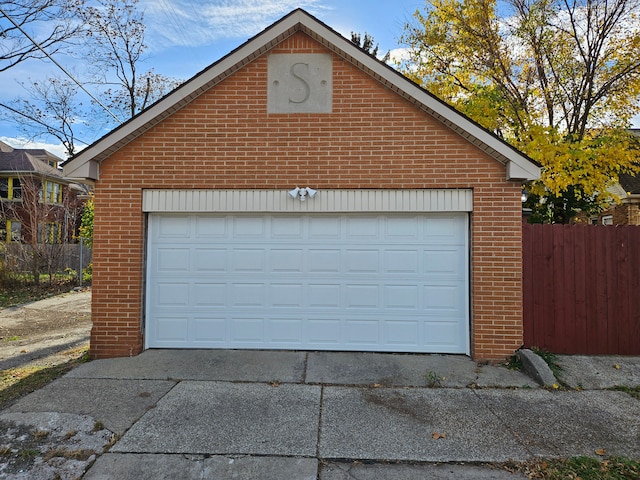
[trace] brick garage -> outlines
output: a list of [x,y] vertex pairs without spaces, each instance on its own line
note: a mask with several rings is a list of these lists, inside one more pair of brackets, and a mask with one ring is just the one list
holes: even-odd
[[[346,229],[357,220],[381,230],[401,219],[406,227],[428,232],[432,224],[462,222],[461,246],[465,272],[441,291],[457,291],[460,329],[451,335],[468,337],[447,351],[447,341],[432,343],[428,337],[431,326],[416,326],[423,343],[407,349],[415,319],[431,293],[420,293],[414,304],[401,304],[412,312],[401,323],[408,333],[399,341],[384,317],[389,303],[383,293],[406,287],[403,294],[438,291],[423,270],[410,273],[417,283],[406,285],[384,265],[385,258],[410,258],[414,254],[437,258],[439,233],[426,235],[437,239],[432,253],[376,244],[376,251],[347,234],[346,245],[329,249],[347,256],[381,258],[376,286],[363,280],[326,280],[344,304],[315,316],[300,308],[297,315],[309,323],[296,324],[299,318],[265,308],[265,317],[272,314],[305,338],[290,348],[318,349],[306,333],[322,317],[331,317],[341,329],[341,316],[353,315],[353,325],[365,325],[362,315],[380,319],[380,349],[369,324],[362,332],[367,341],[357,338],[325,349],[358,349],[389,352],[396,340],[400,350],[469,354],[479,360],[500,360],[522,345],[521,234],[521,181],[536,178],[540,171],[529,159],[361,50],[304,11],[297,9],[145,111],[65,163],[65,175],[95,181],[95,211],[91,353],[94,358],[134,355],[149,347],[250,348],[254,344],[220,340],[212,323],[235,333],[252,326],[261,329],[263,342],[253,348],[285,348],[287,343],[272,342],[269,324],[233,323],[230,304],[216,316],[212,289],[209,303],[191,304],[198,291],[180,272],[187,269],[176,252],[191,248],[175,229],[176,241],[163,248],[151,231],[171,228],[205,221],[223,225],[252,218],[260,225],[290,225],[290,229],[313,229],[317,218],[332,219]],[[198,277],[198,264],[186,276],[202,278],[198,285],[215,286],[228,295],[234,285],[248,285],[230,257],[240,252],[207,239],[200,253],[226,252],[224,273]],[[300,268],[313,263],[319,236],[269,247],[271,239],[245,245],[243,252],[267,252],[266,263],[275,264],[273,253],[287,248],[304,256]],[[283,85],[274,80],[273,73],[293,76],[289,99],[299,111],[282,111],[270,104],[272,89]],[[329,81],[316,88],[330,88],[329,96],[303,104],[316,87],[310,70],[317,58],[329,59]],[[382,293],[379,301],[365,295],[359,311],[344,290],[357,286]],[[438,307],[427,311],[436,332],[454,331],[457,326],[438,319]],[[310,186],[318,195],[303,202],[287,193],[295,187]],[[262,279],[268,292],[274,288],[270,270],[248,272],[245,279]],[[288,276],[285,285],[306,297],[314,286],[308,279],[295,284]],[[294,58],[290,70],[270,66],[269,57]],[[197,331],[203,325],[203,337],[181,336],[180,329]],[[166,316],[156,304],[167,303]],[[345,271],[336,276],[347,278],[354,271]],[[167,253],[167,268],[159,264]],[[367,314],[369,303],[378,305]]]

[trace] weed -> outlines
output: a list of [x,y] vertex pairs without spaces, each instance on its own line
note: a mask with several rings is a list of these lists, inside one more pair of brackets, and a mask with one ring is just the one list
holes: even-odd
[[440,377],[436,372],[432,371],[428,371],[426,374],[426,382],[428,387],[433,388],[437,388],[442,386],[442,380],[444,380],[444,377]]
[[9,281],[5,281],[0,289],[0,308],[8,307],[22,304],[50,297],[50,296],[68,292],[72,290],[77,284],[76,278],[68,275],[61,275],[54,277],[53,281],[49,282],[48,277],[39,284],[34,284],[31,280],[15,276]]
[[573,479],[578,480],[630,480],[640,478],[640,462],[621,457],[612,456],[608,458],[602,458],[598,459],[584,456],[577,456],[572,458],[547,460],[542,459],[518,464],[503,464],[502,467],[506,470],[513,473],[523,473],[528,479],[559,480]]
[[504,365],[508,370],[522,371],[523,367],[522,361],[518,355],[514,353],[514,354],[510,356],[506,362],[505,361]]
[[63,448],[55,448],[47,452],[44,457],[44,461],[48,461],[53,458],[57,457],[74,460],[79,460],[83,461],[88,459],[97,452],[89,449],[84,449],[70,450]]
[[37,430],[33,432],[33,435],[36,441],[41,441],[48,437],[50,432],[49,432],[45,430]]
[[640,400],[640,385],[634,387],[624,386],[615,386],[608,389],[608,390],[619,391],[625,392],[635,398]]
[[562,371],[562,367],[558,363],[558,359],[557,355],[536,347],[531,347],[531,351],[537,355],[545,361],[556,378],[559,376]]
[[95,432],[103,430],[105,428],[103,422],[99,421],[96,421],[94,424],[93,431]]
[[35,458],[39,455],[40,455],[40,451],[38,449],[28,448],[30,449],[25,449],[21,450],[17,453],[17,457],[18,457],[23,461],[29,461]]

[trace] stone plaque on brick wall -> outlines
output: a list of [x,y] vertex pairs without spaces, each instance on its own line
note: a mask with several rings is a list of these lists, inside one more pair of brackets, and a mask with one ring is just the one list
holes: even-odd
[[268,113],[332,113],[332,59],[330,54],[271,54],[268,59]]

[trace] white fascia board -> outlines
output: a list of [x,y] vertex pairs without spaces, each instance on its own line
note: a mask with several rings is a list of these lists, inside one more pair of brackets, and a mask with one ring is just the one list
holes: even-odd
[[302,25],[311,36],[346,59],[360,65],[403,97],[422,107],[469,140],[473,137],[486,147],[478,146],[504,164],[515,163],[511,169],[516,177],[508,173],[508,178],[532,180],[539,177],[540,169],[525,156],[509,145],[491,134],[449,106],[434,97],[417,85],[360,49],[347,39],[303,11],[299,9],[285,17],[191,79],[155,104],[78,154],[62,166],[66,171],[80,170],[81,165],[92,160],[99,162],[193,100],[199,95],[271,48],[278,42],[294,33]]
[[[180,109],[202,93],[221,81],[229,75],[248,63],[271,47],[271,43],[277,40],[280,35],[286,34],[289,27],[283,28],[285,21],[275,27],[249,41],[210,67],[189,80],[152,106],[131,119],[79,153],[63,165],[63,171],[74,172],[84,170],[83,165],[88,162],[93,161],[99,162],[166,118]],[[299,22],[295,21],[293,26]],[[220,77],[216,82],[216,77]]]

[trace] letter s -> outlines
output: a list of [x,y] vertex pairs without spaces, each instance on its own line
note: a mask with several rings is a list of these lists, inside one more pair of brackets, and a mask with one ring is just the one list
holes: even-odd
[[290,97],[288,102],[298,104],[306,102],[310,96],[310,87],[307,81],[295,72],[295,68],[299,65],[303,65],[303,66],[307,67],[307,74],[309,65],[307,63],[303,63],[299,62],[292,65],[290,69],[290,74],[295,78],[301,81],[304,87],[305,94],[301,100],[295,100]]

